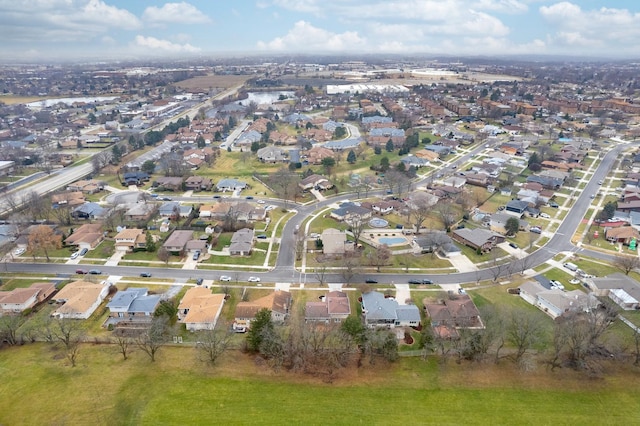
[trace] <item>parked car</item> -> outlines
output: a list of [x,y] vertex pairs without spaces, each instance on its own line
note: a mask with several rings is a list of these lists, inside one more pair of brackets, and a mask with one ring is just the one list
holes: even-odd
[[417,279],[411,279],[407,281],[409,282],[407,283],[412,284],[422,284],[422,281]]
[[196,280],[196,284],[198,285],[201,285],[203,282],[203,278],[199,278]]
[[551,289],[555,289],[564,290],[564,287],[559,281],[555,280],[550,280],[551,288]]
[[78,255],[82,256],[87,255],[85,254],[89,251],[88,250],[87,248],[83,248],[80,252],[80,254]]
[[260,278],[258,277],[252,276],[248,278],[248,282],[260,282]]
[[463,295],[467,294],[466,293],[466,290],[463,288],[459,288],[458,290],[458,294]]
[[258,239],[266,239],[267,237],[267,235],[265,234],[260,234],[255,237]]
[[141,274],[140,272],[140,277],[151,277],[152,275],[151,273],[147,272],[142,272]]
[[70,257],[70,259],[75,259],[79,256],[79,252],[77,251],[73,253],[72,253]]
[[433,284],[433,281],[429,279],[422,279],[422,282],[420,283],[429,285]]
[[559,208],[559,207],[558,203],[552,201],[548,203],[549,206],[553,208]]
[[512,242],[511,243],[510,241],[509,246],[515,249],[518,249],[519,248],[518,245]]
[[193,256],[193,260],[198,260],[200,256],[200,251],[195,251],[197,252],[194,252]]
[[24,248],[16,248],[13,253],[15,256],[19,256],[25,253],[26,249]]
[[535,227],[531,227],[530,230],[531,233],[541,234],[542,233],[542,229],[539,227],[533,226]]
[[547,219],[549,219],[552,217],[548,214],[543,212],[541,214],[540,212],[540,217]]
[[377,284],[378,282],[377,280],[369,278],[365,280],[365,283]]
[[97,269],[92,269],[88,271],[88,274],[95,275],[101,275],[102,273],[102,271]]
[[172,201],[172,198],[170,197],[162,197],[160,198],[159,199],[159,200],[164,201]]
[[229,276],[223,275],[221,276],[220,277],[220,281],[227,282],[231,281],[231,277]]
[[74,272],[77,274],[79,274],[83,275],[87,273],[87,271],[82,269],[78,269]]

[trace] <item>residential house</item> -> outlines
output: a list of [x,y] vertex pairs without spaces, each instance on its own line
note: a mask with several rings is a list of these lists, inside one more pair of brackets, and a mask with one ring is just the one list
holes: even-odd
[[566,291],[555,289],[548,289],[537,281],[528,281],[519,286],[520,296],[526,301],[544,312],[553,318],[556,318],[568,312],[578,310],[585,310],[589,308],[590,303],[589,296],[580,290]]
[[87,180],[81,180],[71,184],[66,188],[70,191],[80,191],[86,194],[93,194],[103,190],[105,185],[104,182],[94,179]]
[[336,322],[340,322],[347,318],[351,313],[350,303],[347,294],[341,291],[330,291],[327,295],[323,296],[321,301],[316,302],[314,301],[306,302],[305,309],[305,321],[310,322],[322,322],[327,323]]
[[321,175],[313,174],[301,180],[298,185],[303,190],[313,190],[311,189],[324,190],[330,189],[334,186],[327,178]]
[[170,201],[172,202],[166,202],[160,205],[158,212],[161,217],[171,218],[175,220],[179,217],[187,217],[191,214],[193,210],[193,206],[189,205],[182,205],[178,202]]
[[237,191],[242,190],[248,187],[247,183],[234,179],[222,179],[216,184],[217,191],[221,192],[232,191]]
[[77,206],[85,203],[85,197],[83,191],[71,191],[67,192],[60,193],[51,195],[51,201],[54,208],[74,206]]
[[157,205],[153,203],[135,203],[129,208],[125,211],[124,216],[125,221],[147,221],[156,213],[157,209]]
[[90,220],[102,218],[108,216],[109,210],[101,206],[97,203],[93,202],[87,202],[83,204],[74,208],[70,215],[76,219],[86,219]]
[[178,307],[178,318],[179,322],[184,323],[188,331],[211,330],[215,329],[216,324],[221,312],[225,299],[225,294],[212,294],[211,289],[203,287],[191,287],[184,295]]
[[617,304],[624,310],[640,310],[640,283],[631,277],[620,272],[603,277],[592,278],[589,283],[593,290],[595,295],[601,297],[608,297]]
[[365,325],[370,328],[387,327],[385,328],[406,327],[417,327],[420,323],[420,313],[418,307],[414,305],[400,305],[395,299],[386,297],[381,293],[374,291],[362,294],[362,312],[364,317]]
[[348,222],[356,218],[363,220],[371,218],[372,212],[369,210],[361,206],[354,203],[348,202],[343,202],[338,209],[334,209],[329,216],[339,221],[343,221]]
[[505,237],[492,231],[487,230],[480,228],[473,229],[465,228],[453,230],[452,237],[455,241],[482,252],[489,252],[498,244],[505,241]]
[[180,177],[160,177],[154,181],[153,186],[158,190],[166,190],[176,192],[183,190],[183,184],[184,178]]
[[461,250],[458,246],[454,244],[452,239],[443,231],[430,231],[425,234],[422,234],[416,237],[412,241],[412,245],[416,254],[432,253],[435,252],[446,257],[452,257],[461,254]]
[[258,158],[261,162],[270,163],[286,162],[288,157],[287,153],[283,149],[273,146],[268,146],[259,149],[256,153]]
[[423,167],[430,166],[431,163],[427,159],[421,158],[417,156],[409,154],[401,159],[401,162],[404,163],[406,169],[410,168],[411,167],[419,168]]
[[208,191],[212,189],[213,183],[211,179],[205,177],[199,176],[190,176],[184,181],[184,186],[186,190],[199,191],[203,190]]
[[[491,215],[490,224],[490,230],[498,233],[503,235],[507,234],[506,228],[506,224],[509,219],[514,218],[514,216],[507,213],[499,212]],[[519,225],[519,231],[529,232],[530,226],[528,222],[519,218],[517,218]]]
[[307,161],[311,164],[317,165],[321,164],[324,158],[334,158],[335,153],[330,149],[319,146],[316,146],[307,151],[307,156],[308,160]]
[[605,237],[608,241],[616,243],[621,243],[625,245],[629,245],[632,240],[638,241],[640,238],[640,232],[632,226],[623,226],[619,227],[605,227]]
[[519,218],[523,216],[529,207],[530,204],[526,201],[520,200],[511,200],[506,204],[504,212],[505,213]]
[[75,281],[64,286],[58,293],[53,296],[53,300],[63,304],[53,312],[52,316],[60,318],[79,319],[88,319],[102,302],[108,293],[109,285],[105,285],[86,281]]
[[384,215],[392,213],[394,211],[396,204],[395,202],[384,200],[377,200],[371,203],[371,209],[376,213],[380,215]]
[[121,251],[130,252],[136,249],[146,249],[146,236],[143,230],[135,228],[129,229],[124,229],[115,235],[115,251]]
[[231,242],[229,247],[229,251],[231,255],[242,256],[247,256],[251,254],[253,246],[254,236],[254,229],[244,228],[235,232],[232,236]]
[[437,303],[431,303],[428,298],[423,301],[425,312],[431,323],[431,327],[442,332],[442,328],[449,328],[448,334],[452,336],[457,335],[459,329],[483,329],[484,325],[480,316],[480,313],[473,301],[468,295],[459,295],[452,298],[444,299]]
[[65,245],[76,246],[80,249],[86,248],[90,250],[98,246],[104,239],[104,232],[102,229],[102,223],[93,223],[89,224],[84,224],[74,230],[74,231],[70,236],[65,239]]
[[175,230],[167,239],[162,245],[167,251],[175,253],[179,253],[183,251],[188,241],[193,238],[193,231],[185,230]]
[[327,228],[322,231],[321,238],[323,245],[323,253],[329,255],[343,255],[348,252],[353,252],[355,248],[355,244],[351,241],[347,240],[346,232],[331,228]]
[[0,291],[0,314],[15,314],[20,313],[37,305],[48,299],[56,290],[55,284],[47,282],[32,283],[28,288],[18,288],[8,291]]
[[109,314],[111,321],[108,320],[106,324],[116,324],[121,321],[141,323],[150,323],[162,297],[161,295],[148,294],[148,288],[129,288],[129,289],[118,291],[106,306],[110,312]]
[[234,328],[243,328],[248,329],[258,312],[263,309],[267,309],[271,311],[272,321],[282,323],[288,318],[292,300],[291,292],[276,290],[266,296],[260,298],[253,301],[239,302],[236,307],[234,324],[233,325]]
[[126,185],[142,185],[146,182],[149,181],[150,177],[148,173],[140,171],[136,171],[134,172],[128,172],[123,174],[123,179]]

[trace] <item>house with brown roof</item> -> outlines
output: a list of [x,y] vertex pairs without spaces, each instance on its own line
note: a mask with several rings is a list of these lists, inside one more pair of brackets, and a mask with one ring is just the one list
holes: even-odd
[[327,323],[336,322],[340,322],[346,319],[351,314],[350,303],[347,294],[341,291],[333,291],[322,297],[322,301],[314,301],[306,302],[305,309],[305,322],[322,322]]
[[27,288],[17,288],[10,291],[0,291],[0,313],[5,314],[9,314],[20,313],[44,301],[48,298],[55,292],[56,288],[53,283],[45,282],[34,283]]
[[301,180],[298,185],[303,191],[306,190],[316,189],[321,190],[332,189],[333,185],[329,180],[329,179],[321,175],[316,174],[312,174]]
[[67,245],[76,246],[80,249],[86,248],[89,249],[93,249],[99,245],[104,239],[104,233],[102,229],[102,223],[90,223],[88,224],[84,224],[77,228],[70,236],[66,238],[65,243]]
[[167,239],[162,246],[163,247],[170,252],[178,253],[184,250],[187,243],[189,241],[193,238],[193,231],[187,230],[175,230]]
[[75,281],[64,286],[53,298],[56,302],[63,304],[51,314],[52,316],[60,318],[79,319],[85,319],[89,318],[102,302],[108,293],[109,285],[105,285],[86,281]]
[[320,146],[316,146],[308,150],[307,154],[308,162],[311,164],[317,164],[315,165],[321,164],[324,158],[333,158],[335,154],[331,149],[325,148]]
[[67,189],[70,191],[80,191],[86,194],[91,194],[104,190],[104,182],[94,179],[88,180],[81,180],[68,185]]
[[124,229],[114,236],[115,242],[115,249],[118,251],[122,251],[129,252],[135,249],[144,249],[146,246],[146,236],[143,230],[135,228],[129,229]]
[[186,329],[190,331],[207,330],[213,330],[219,318],[225,299],[225,294],[212,294],[211,289],[203,287],[191,287],[185,294],[178,307],[178,320],[186,325]]
[[480,228],[473,229],[465,228],[453,230],[452,238],[457,242],[483,252],[489,252],[498,244],[505,241],[505,237],[492,231],[487,230]]
[[640,238],[640,233],[634,227],[628,226],[620,226],[622,227],[613,228],[609,227],[605,228],[605,237],[608,241],[616,243],[621,243],[625,245],[629,245],[632,239],[639,240]]
[[431,326],[444,326],[456,329],[466,328],[467,329],[483,329],[484,325],[481,319],[479,311],[471,298],[467,295],[460,295],[451,299],[444,299],[437,303],[431,303],[427,298],[423,303],[426,315],[431,321]]
[[274,322],[284,322],[288,317],[292,299],[291,293],[280,290],[276,290],[272,293],[254,301],[240,302],[236,305],[234,328],[250,328],[251,322],[259,311],[263,309],[267,309],[271,311],[271,317]]
[[51,195],[51,201],[54,208],[60,207],[75,206],[82,205],[85,201],[85,197],[83,191],[69,191],[61,193]]
[[213,183],[211,179],[205,177],[199,176],[189,176],[184,183],[185,190],[201,191],[202,190],[209,191],[213,187]]
[[153,184],[154,187],[160,187],[166,190],[174,191],[174,192],[182,190],[182,184],[184,179],[181,177],[159,177]]

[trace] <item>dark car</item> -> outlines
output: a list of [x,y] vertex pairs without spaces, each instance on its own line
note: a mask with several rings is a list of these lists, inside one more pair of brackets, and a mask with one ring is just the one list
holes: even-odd
[[86,270],[78,269],[74,272],[77,274],[81,274],[83,275],[87,273],[87,271]]
[[201,285],[203,282],[203,278],[199,278],[196,280],[196,284],[198,285]]
[[81,253],[78,255],[83,256],[88,252],[88,249],[87,248],[83,248],[80,252]]
[[142,272],[144,273],[140,273],[140,277],[151,277],[152,275],[151,273],[147,272]]
[[267,237],[267,235],[265,234],[260,234],[255,238],[260,239],[266,239]]
[[247,196],[246,198],[247,200],[251,200],[255,197],[251,196]]
[[424,284],[433,284],[433,281],[429,279],[423,279],[421,283]]
[[88,271],[88,274],[97,275],[103,274],[102,273],[102,271],[95,269],[93,269]]
[[548,205],[553,208],[559,208],[559,205],[555,202],[549,202]]
[[516,244],[512,242],[511,243],[510,241],[509,246],[515,249],[519,249],[518,248],[517,244]]
[[408,283],[411,284],[422,284],[422,281],[420,280],[415,279],[412,279],[408,280]]
[[367,279],[366,278],[365,283],[376,284],[378,283],[378,281],[374,279]]

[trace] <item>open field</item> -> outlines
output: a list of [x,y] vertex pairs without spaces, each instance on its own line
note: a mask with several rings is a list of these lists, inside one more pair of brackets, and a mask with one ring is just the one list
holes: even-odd
[[77,368],[69,367],[61,351],[45,343],[4,349],[0,362],[3,379],[0,385],[0,422],[9,425],[32,424],[212,424],[306,424],[415,424],[417,419],[424,424],[563,424],[632,424],[640,411],[640,401],[635,396],[640,388],[637,369],[624,367],[597,380],[568,370],[560,370],[550,374],[544,367],[529,373],[516,372],[506,361],[500,365],[454,364],[442,365],[432,358],[425,362],[418,358],[403,359],[394,365],[380,364],[346,372],[332,384],[284,372],[278,373],[255,363],[252,357],[235,351],[226,355],[218,367],[210,367],[197,360],[195,350],[185,347],[163,347],[158,353],[157,361],[153,365],[142,351],[134,352],[129,360],[123,361],[113,346],[87,344],[81,347]]

